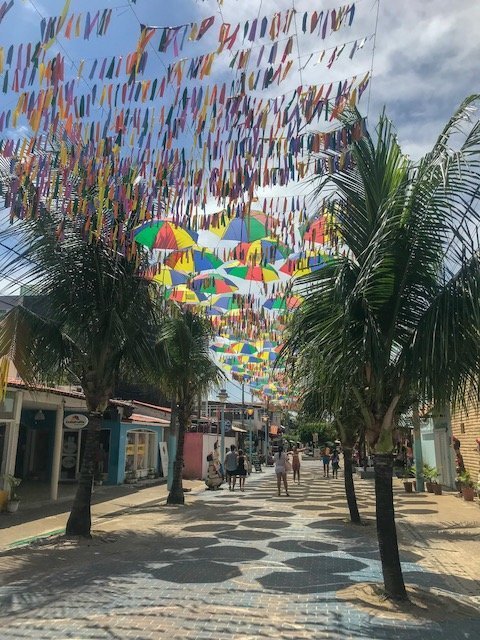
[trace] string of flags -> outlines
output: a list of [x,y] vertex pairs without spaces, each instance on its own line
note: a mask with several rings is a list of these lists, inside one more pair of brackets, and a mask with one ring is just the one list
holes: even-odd
[[[329,37],[354,25],[357,7],[354,2],[321,11],[311,9],[298,15],[293,8],[229,24],[214,15],[168,27],[138,23],[139,33],[123,53],[107,48],[120,16],[110,7],[86,11],[71,0],[65,0],[61,14],[39,19],[38,32],[30,41],[0,45],[0,80],[2,93],[9,98],[0,112],[0,194],[13,219],[24,219],[53,209],[65,217],[79,220],[86,242],[101,238],[139,264],[142,251],[149,251],[151,265],[140,274],[155,283],[172,304],[191,305],[209,317],[218,335],[217,352],[222,354],[222,366],[239,379],[247,380],[254,392],[287,403],[281,366],[271,373],[279,352],[287,316],[302,302],[293,285],[299,276],[323,268],[342,247],[335,229],[335,215],[323,211],[314,218],[305,193],[288,196],[258,195],[261,188],[296,186],[303,178],[332,172],[350,164],[350,145],[364,134],[365,122],[344,126],[337,120],[345,108],[357,106],[371,79],[369,70],[338,79],[293,84],[292,75],[320,63],[329,71],[340,60],[351,61],[371,37],[355,37],[329,47]],[[82,39],[93,47],[98,36],[103,42],[101,54],[74,61],[65,48],[72,39]],[[321,42],[322,50],[299,57],[295,41]],[[0,23],[17,12],[14,0],[0,2]],[[127,7],[141,2],[128,0]],[[209,237],[211,246],[201,242]]]

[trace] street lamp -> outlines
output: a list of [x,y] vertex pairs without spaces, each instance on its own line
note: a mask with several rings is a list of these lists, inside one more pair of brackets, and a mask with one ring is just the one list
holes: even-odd
[[253,425],[251,421],[251,419],[254,414],[254,409],[251,407],[247,409],[247,415],[249,416],[250,420],[248,427],[249,429],[249,454],[251,458],[253,455]]
[[220,458],[223,470],[224,469],[225,455],[225,414],[226,402],[228,399],[228,394],[226,389],[221,389],[218,395],[218,400],[222,403],[221,408],[221,445]]
[[265,424],[265,458],[267,461],[268,457],[269,435],[269,424],[270,418],[267,410],[267,412],[262,416],[262,420]]

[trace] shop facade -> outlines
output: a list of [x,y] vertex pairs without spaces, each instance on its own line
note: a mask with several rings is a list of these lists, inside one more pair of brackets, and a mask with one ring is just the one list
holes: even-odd
[[[88,418],[85,400],[80,392],[44,388],[34,391],[28,390],[22,383],[8,386],[4,401],[0,405],[0,476],[13,475],[25,481],[50,485],[50,499],[58,499],[58,483],[73,483],[78,480],[85,443]],[[96,461],[96,480],[108,484],[123,484],[127,471],[135,471],[139,479],[153,472],[158,476],[166,475],[168,462],[166,458],[166,430],[169,426],[169,410],[148,406],[147,416],[132,411],[140,409],[133,403],[113,399],[102,425]]]

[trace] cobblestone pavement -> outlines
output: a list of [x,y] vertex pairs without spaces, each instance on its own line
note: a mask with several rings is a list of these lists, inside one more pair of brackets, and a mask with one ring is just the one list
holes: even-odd
[[[341,480],[324,480],[313,461],[303,465],[302,485],[291,487],[290,496],[277,498],[272,471],[248,479],[245,493],[199,491],[189,497],[187,507],[168,507],[148,502],[97,522],[97,536],[90,542],[55,540],[1,554],[0,640],[88,639],[93,640],[138,639],[263,639],[290,640],[334,638],[415,640],[429,638],[455,640],[480,638],[480,611],[451,621],[435,622],[427,617],[409,623],[369,614],[336,597],[337,590],[362,582],[381,582],[381,574],[373,525],[355,528],[344,521],[346,511]],[[479,593],[479,575],[467,567],[456,573],[461,557],[455,555],[455,539],[434,526],[437,498],[422,493],[412,497],[397,491],[396,505],[399,517],[404,571],[407,582],[455,594],[459,603],[474,603]],[[372,483],[357,483],[363,513],[372,516]],[[478,547],[478,528],[471,524],[464,528]],[[473,505],[472,520],[479,506]],[[432,533],[431,544],[425,533]]]

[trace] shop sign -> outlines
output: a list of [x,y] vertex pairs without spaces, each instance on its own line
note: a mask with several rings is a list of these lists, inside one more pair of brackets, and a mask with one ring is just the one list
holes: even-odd
[[88,423],[88,417],[82,414],[70,414],[64,418],[64,426],[70,429],[78,430],[84,428]]

